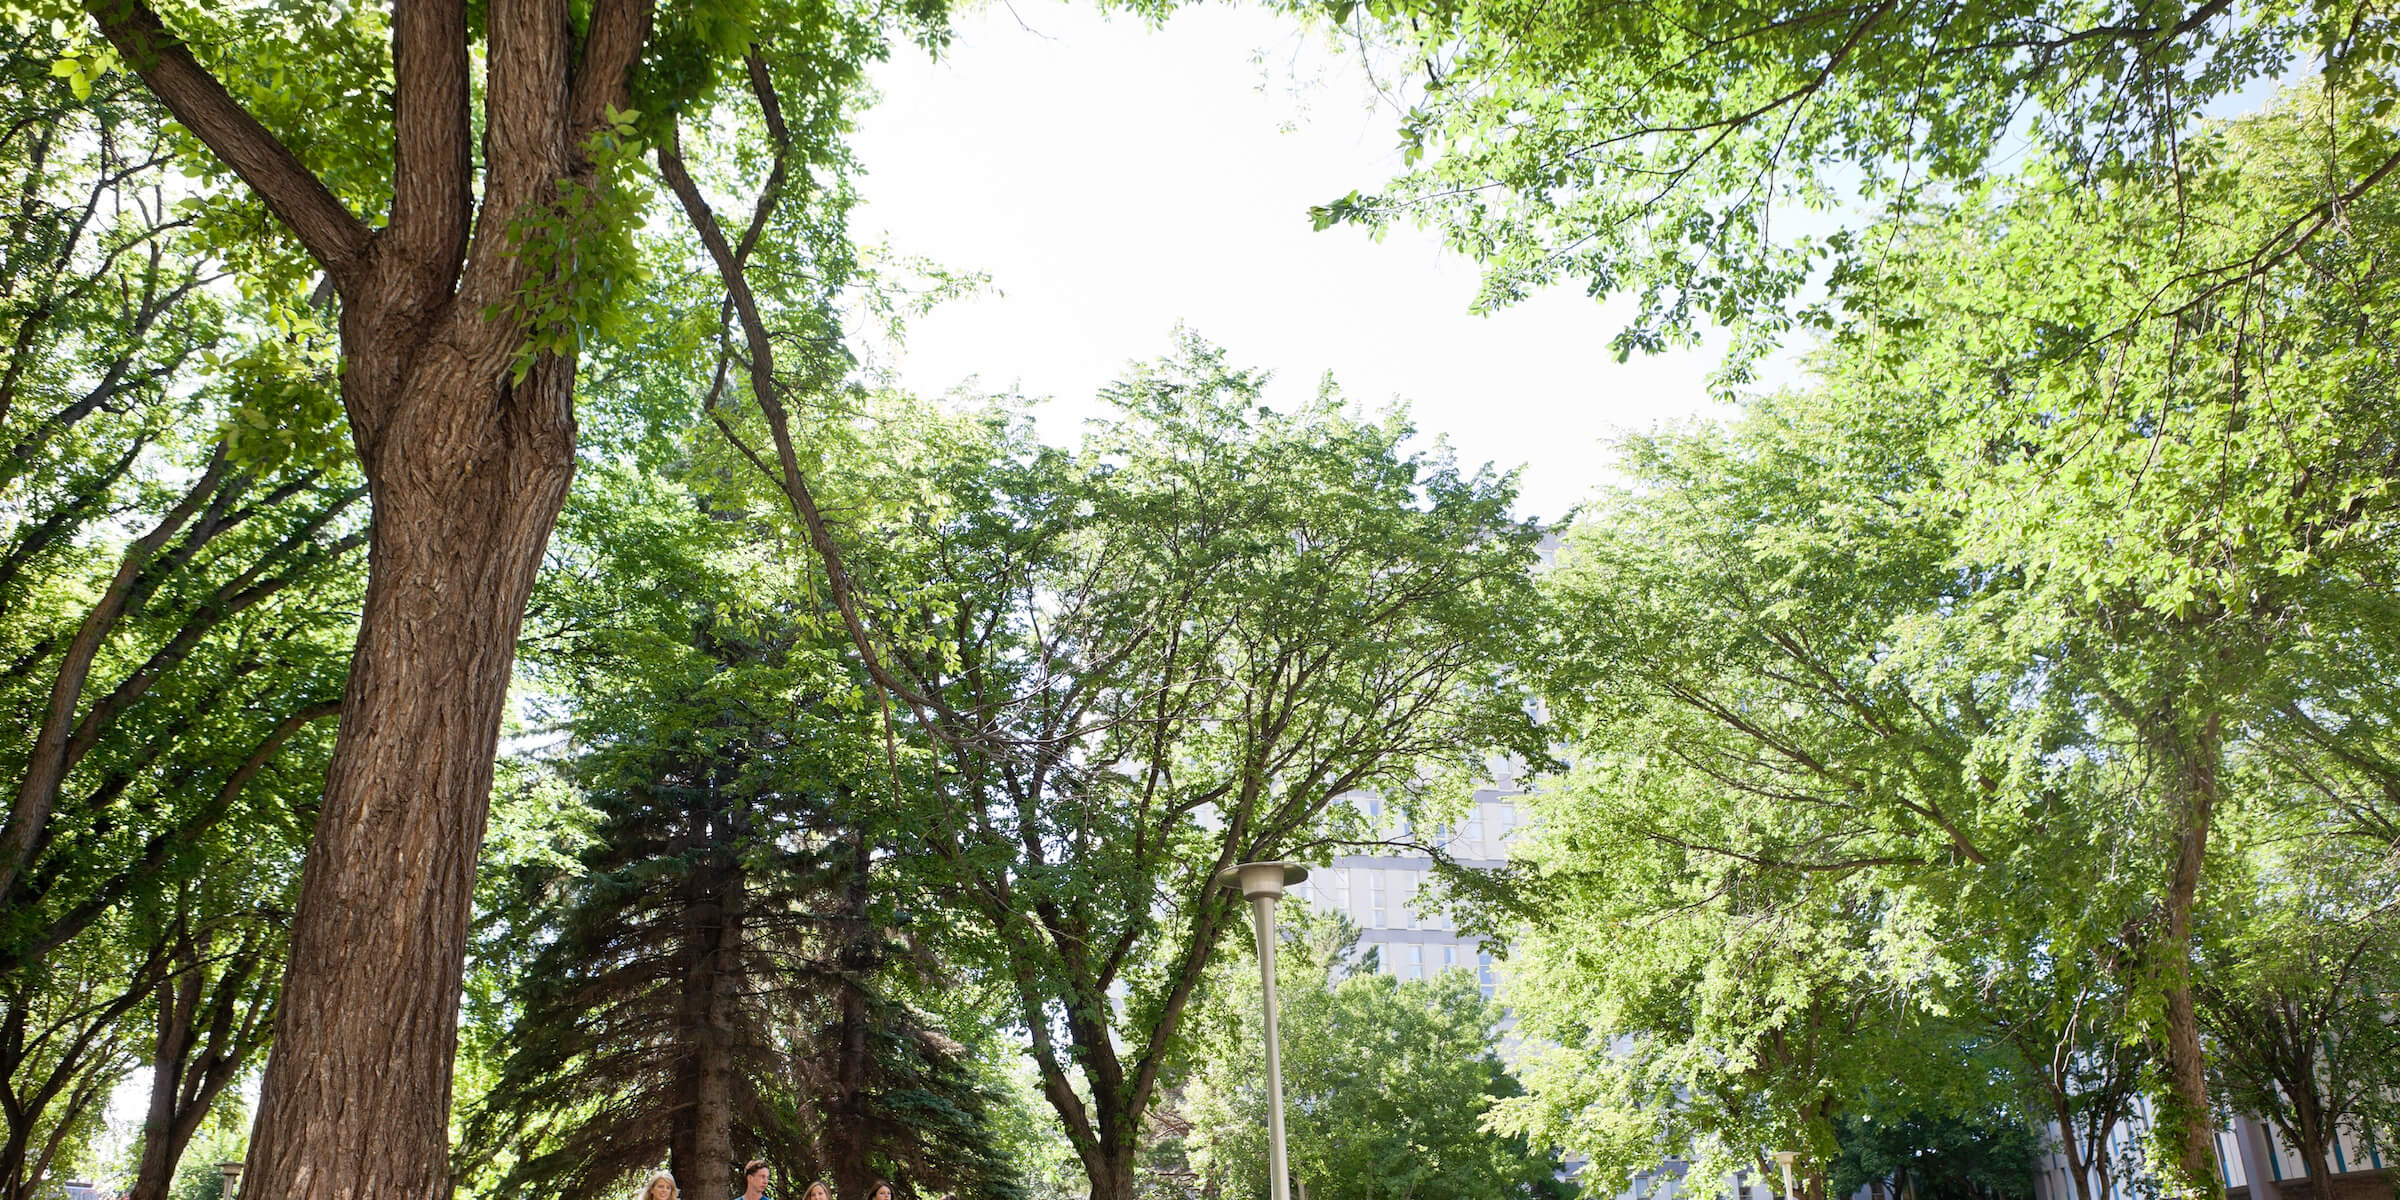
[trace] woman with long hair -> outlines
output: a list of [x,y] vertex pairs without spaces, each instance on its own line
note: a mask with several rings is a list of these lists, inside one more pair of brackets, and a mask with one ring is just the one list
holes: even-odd
[[679,1200],[679,1188],[671,1174],[663,1169],[652,1174],[635,1194],[634,1200]]
[[812,1180],[806,1187],[801,1200],[832,1200],[829,1187],[822,1180]]

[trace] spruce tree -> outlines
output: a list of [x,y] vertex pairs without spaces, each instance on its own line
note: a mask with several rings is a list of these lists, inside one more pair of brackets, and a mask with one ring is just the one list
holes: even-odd
[[[1014,1200],[1019,1192],[987,1127],[999,1099],[976,1068],[975,1051],[946,1035],[925,1007],[943,988],[942,967],[895,924],[893,864],[878,855],[903,759],[892,755],[838,648],[795,617],[747,552],[744,528],[653,477],[602,480],[587,512],[570,512],[567,554],[608,561],[590,577],[566,569],[537,611],[552,630],[533,653],[573,740],[546,766],[594,811],[588,842],[572,859],[521,865],[485,898],[484,958],[503,974],[486,1042],[502,1048],[492,1086],[469,1107],[459,1169],[489,1195],[577,1199],[616,1195],[662,1164],[692,1200],[721,1200],[735,1191],[740,1160],[762,1158],[775,1168],[777,1194],[797,1196],[809,1178],[828,1178],[845,1200],[890,1177],[900,1192]],[[645,522],[675,528],[683,549],[653,553],[658,541],[617,536]]]

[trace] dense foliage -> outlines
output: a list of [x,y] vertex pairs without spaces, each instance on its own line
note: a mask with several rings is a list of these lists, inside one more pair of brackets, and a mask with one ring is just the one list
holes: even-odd
[[[2207,1064],[2252,1078],[2263,1043],[2234,1024],[2297,980],[2244,982],[2234,946],[2206,989],[2194,983],[2215,923],[2264,932],[2275,905],[2301,903],[2358,962],[2381,961],[2391,913],[2309,880],[2327,862],[2377,897],[2399,884],[2380,791],[2350,777],[2384,762],[2383,693],[2352,670],[2389,655],[2391,490],[2400,444],[2387,399],[2392,346],[2376,319],[2394,281],[2375,247],[2396,210],[2380,193],[2349,209],[2349,223],[2231,287],[2187,273],[2186,222],[2238,246],[2273,219],[2255,200],[2312,169],[2380,154],[2389,130],[2300,96],[2259,117],[2209,131],[2205,171],[2180,199],[2055,187],[2042,167],[1945,213],[1899,226],[1875,286],[1885,318],[1832,341],[1810,386],[1754,402],[1737,424],[1635,439],[1624,457],[1635,480],[1585,522],[1555,589],[1569,608],[1552,691],[1575,731],[1576,773],[1541,805],[1545,901],[1570,919],[1531,930],[1520,996],[1528,1028],[1559,1043],[1511,1121],[1633,1172],[1666,1146],[1720,1172],[1769,1143],[1798,1144],[1824,1164],[1838,1117],[1957,1087],[2042,1097],[2028,1115],[2074,1126],[2087,1165],[2119,1121],[2130,1072],[2154,1109],[2152,1171],[2177,1189],[2217,1187]],[[2321,981],[2338,1011],[2372,994],[2340,969]],[[2335,1069],[2329,1111],[2350,1111],[2348,1073]],[[2377,1056],[2384,1037],[2364,1032],[2342,1054]],[[2203,1002],[2216,986],[2248,990],[2243,1002]],[[2303,1093],[2314,1075],[2281,1071]]]
[[1130,1198],[1143,1129],[1238,904],[1212,877],[1233,863],[1319,853],[1366,828],[1351,799],[1370,788],[1412,808],[1454,802],[1493,751],[1543,754],[1521,687],[1507,673],[1531,626],[1535,529],[1509,516],[1510,483],[1410,449],[1404,422],[1363,420],[1330,394],[1286,414],[1258,404],[1259,376],[1230,367],[1223,352],[1188,337],[1173,357],[1141,367],[1105,395],[1116,408],[1074,453],[1034,445],[1003,417],[918,424],[915,441],[941,457],[868,459],[923,471],[914,482],[890,469],[829,480],[888,500],[878,537],[852,554],[858,611],[889,649],[896,723],[919,735],[925,774],[890,797],[919,884],[962,915],[948,952],[1005,988],[1009,1016],[1026,1032],[1042,1087],[1099,1197]]
[[[1483,306],[1507,305],[1552,282],[1580,283],[1595,297],[1633,292],[1639,308],[1614,341],[1620,355],[1693,338],[1712,324],[1739,330],[1735,366],[1774,346],[1774,334],[1880,319],[1870,280],[1883,266],[1883,222],[1913,219],[2014,170],[2021,149],[2062,164],[2052,183],[2098,205],[2129,193],[2177,190],[2208,170],[2208,152],[2190,144],[2199,118],[2264,83],[2320,71],[2326,85],[2375,107],[2393,97],[2394,31],[2389,12],[2340,0],[2295,3],[2009,0],[1965,5],[1878,0],[1789,3],[1701,0],[1642,6],[1502,0],[1286,0],[1359,46],[1400,107],[1401,175],[1316,208],[1317,223],[1418,221],[1484,266]],[[2252,197],[2259,221],[2241,234],[2175,210],[2168,215],[2193,276],[2234,280],[2331,230],[2342,207],[2367,197],[2400,165],[2387,147],[2357,171],[2313,178],[2306,187]],[[2160,299],[2134,289],[2123,297],[2136,306]]]
[[[1806,1192],[2022,1200],[2035,1152],[2057,1153],[2080,1200],[2219,1190],[2217,1123],[2265,1120],[2328,1200],[2344,1139],[2389,1149],[2400,1111],[2400,563],[2396,123],[2387,12],[2341,3],[1597,4],[1392,0],[1305,6],[1404,79],[1403,176],[1320,209],[1320,223],[1428,220],[1486,268],[1486,305],[1562,279],[1642,297],[1620,352],[1734,326],[1734,379],[1782,332],[1810,337],[1803,375],[1719,421],[1632,434],[1549,574],[1505,472],[1463,466],[1331,388],[1278,412],[1257,373],[1190,333],[1110,386],[1080,445],[1045,445],[1015,400],[893,395],[848,356],[844,304],[889,305],[849,242],[849,120],[894,39],[943,40],[932,0],[396,0],[391,4],[0,4],[14,37],[0,74],[0,706],[21,735],[0,745],[0,1200],[35,1200],[73,1170],[112,1169],[135,1200],[210,1193],[217,1159],[246,1156],[260,1194],[610,1196],[664,1164],[698,1200],[719,1200],[748,1156],[851,1200],[889,1176],[900,1197],[1222,1200],[1268,1194],[1239,906],[1213,879],[1236,861],[1329,858],[1386,836],[1370,811],[1439,823],[1501,757],[1544,778],[1508,870],[1449,882],[1469,925],[1512,953],[1504,1011],[1462,974],[1404,983],[1363,968],[1341,930],[1304,920],[1282,965],[1296,1179],[1318,1200],[1542,1199],[1646,1177],[1774,1179],[1770,1151],[1796,1150]],[[140,1129],[109,1164],[111,1096],[140,1098]],[[2295,85],[2239,120],[2205,113],[2273,82]]]
[[[996,1103],[960,1045],[910,1000],[929,991],[928,962],[893,930],[877,735],[856,683],[808,621],[723,513],[673,486],[612,472],[575,505],[558,557],[597,574],[564,571],[538,604],[531,658],[563,712],[568,747],[555,767],[592,816],[573,864],[537,861],[511,871],[482,940],[504,959],[507,945],[539,947],[503,968],[489,1035],[500,1059],[468,1122],[461,1164],[495,1195],[601,1195],[660,1161],[698,1195],[737,1191],[737,1163],[761,1157],[796,1179],[821,1175],[855,1195],[875,1176],[898,1177],[909,1191],[1009,1200],[1017,1189],[991,1140],[987,1111]],[[615,536],[637,521],[661,536],[623,543]]]
[[[1294,1181],[1307,1195],[1332,1200],[1467,1200],[1483,1196],[1551,1200],[1571,1194],[1558,1159],[1519,1137],[1493,1137],[1482,1124],[1493,1104],[1520,1091],[1498,1054],[1497,1031],[1506,1014],[1482,996],[1472,972],[1455,969],[1404,983],[1356,950],[1358,931],[1339,916],[1312,916],[1305,907],[1289,905],[1277,958],[1285,1098]],[[1175,1106],[1187,1127],[1180,1146],[1202,1194],[1252,1200],[1268,1196],[1265,1106],[1257,1001],[1228,987],[1238,999],[1216,1018]],[[1228,955],[1221,972],[1255,978],[1256,958]]]
[[1889,1186],[1894,1193],[1913,1195],[1926,1200],[2030,1200],[2035,1141],[2031,1131],[2004,1112],[1978,1119],[1954,1115],[1928,1116],[1916,1115],[1881,1122],[1865,1118],[1842,1121],[1838,1133],[1840,1151],[1831,1166],[1830,1192],[1847,1196],[1863,1189]]

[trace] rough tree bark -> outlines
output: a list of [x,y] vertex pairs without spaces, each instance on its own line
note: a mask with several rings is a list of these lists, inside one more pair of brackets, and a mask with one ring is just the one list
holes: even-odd
[[2184,733],[2174,712],[2160,715],[2156,744],[2167,751],[2171,764],[2168,801],[2174,824],[2174,855],[2165,902],[2164,975],[2165,1024],[2161,1049],[2168,1093],[2159,1113],[2160,1124],[2172,1141],[2181,1193],[2209,1200],[2221,1200],[2223,1191],[2207,1094],[2206,1064],[2192,980],[2193,921],[2214,809],[2218,798],[2222,747],[2221,717],[2211,708]]
[[738,810],[720,811],[721,791],[711,786],[695,798],[688,812],[688,852],[698,864],[685,880],[680,954],[682,975],[674,1035],[677,1042],[676,1085],[679,1097],[670,1138],[670,1171],[688,1196],[723,1197],[736,1191],[732,1165],[734,1008],[742,982],[747,886],[739,855],[741,827]]
[[837,1038],[833,1096],[828,1104],[824,1160],[837,1197],[866,1197],[876,1177],[867,1108],[872,1062],[872,1022],[866,990],[860,980],[878,965],[877,934],[869,918],[871,845],[862,833],[851,837],[851,860],[839,915],[842,943],[835,950],[839,970]]
[[86,0],[104,35],[179,121],[241,177],[326,271],[340,302],[343,401],[373,503],[369,582],[323,804],[303,876],[276,1044],[269,1057],[245,1179],[252,1196],[428,1200],[444,1195],[456,1012],[474,870],[483,836],[498,728],[525,602],[572,471],[574,361],[545,353],[520,375],[512,370],[529,337],[517,300],[527,286],[554,286],[518,248],[527,221],[592,172],[581,150],[611,105],[625,106],[627,77],[650,33],[651,0],[594,0],[578,41],[571,0],[492,0],[485,11],[484,167],[477,196],[470,89],[470,27],[467,0],[392,0],[394,196],[388,222],[372,229],[246,110],[142,0]]

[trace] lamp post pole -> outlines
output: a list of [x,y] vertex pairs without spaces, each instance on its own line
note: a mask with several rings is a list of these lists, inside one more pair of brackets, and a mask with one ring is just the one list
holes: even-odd
[[237,1161],[229,1161],[218,1164],[223,1178],[222,1193],[224,1200],[235,1200],[239,1187],[239,1182],[244,1170],[244,1163]]
[[1798,1200],[1794,1180],[1794,1163],[1797,1157],[1797,1151],[1777,1151],[1773,1156],[1780,1165],[1786,1200]]
[[1216,883],[1237,891],[1251,904],[1262,980],[1265,1058],[1268,1093],[1271,1200],[1291,1200],[1283,1108],[1275,966],[1276,925],[1274,907],[1286,888],[1307,878],[1307,867],[1286,862],[1258,862],[1241,864],[1218,873]]

